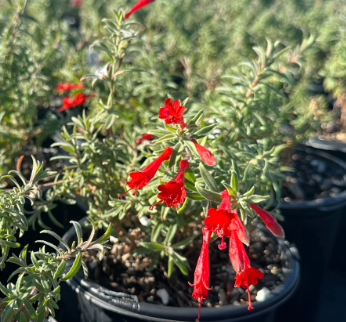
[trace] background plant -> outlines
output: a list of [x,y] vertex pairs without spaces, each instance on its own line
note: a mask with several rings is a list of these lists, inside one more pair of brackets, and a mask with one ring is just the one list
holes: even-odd
[[[20,237],[29,229],[29,225],[24,206],[27,199],[33,204],[42,193],[39,188],[38,181],[54,174],[43,170],[42,164],[33,158],[33,167],[30,180],[26,180],[20,172],[20,161],[16,171],[12,171],[1,179],[10,179],[17,186],[11,191],[0,191],[0,204],[1,214],[0,218],[1,232],[0,236],[1,248],[0,266],[2,270],[8,262],[19,266],[9,277],[9,283],[5,286],[0,282],[0,289],[5,297],[0,301],[1,317],[2,321],[42,321],[50,314],[55,315],[55,311],[58,307],[56,303],[60,297],[60,282],[74,276],[82,265],[86,279],[87,277],[87,267],[82,261],[82,252],[91,249],[97,249],[103,254],[103,245],[107,240],[111,231],[111,226],[107,229],[104,235],[92,242],[95,232],[94,228],[86,242],[82,238],[82,228],[78,222],[72,222],[76,230],[77,236],[77,242],[70,247],[54,232],[50,230],[40,231],[52,236],[62,243],[66,249],[60,248],[51,243],[44,240],[35,241],[45,245],[36,252],[30,251],[28,245],[19,245]],[[12,248],[22,248],[19,256],[11,254]],[[53,248],[56,252],[46,251],[46,246]],[[17,277],[16,283],[12,282],[14,277]]]

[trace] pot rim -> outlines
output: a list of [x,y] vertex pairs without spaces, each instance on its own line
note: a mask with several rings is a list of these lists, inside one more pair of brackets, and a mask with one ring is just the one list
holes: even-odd
[[[184,307],[176,307],[153,304],[145,302],[133,302],[129,304],[124,300],[114,300],[109,294],[113,293],[118,294],[107,289],[94,282],[85,280],[79,272],[70,280],[66,282],[74,289],[76,293],[81,293],[88,300],[97,306],[112,312],[119,313],[128,316],[140,318],[142,320],[162,322],[195,321],[198,314],[198,308]],[[227,305],[215,308],[202,307],[201,311],[202,321],[216,321],[220,322],[232,320],[233,322],[241,321],[245,318],[253,318],[274,310],[278,306],[287,301],[294,293],[299,285],[300,273],[300,265],[296,256],[297,250],[286,241],[284,239],[273,236],[281,247],[281,253],[286,255],[287,266],[284,270],[286,277],[284,281],[273,290],[265,301],[253,303],[254,310],[248,311],[246,305],[237,306],[231,305]],[[68,242],[75,233],[72,227],[63,237],[64,241]],[[257,225],[261,229],[270,232],[262,225]],[[80,222],[81,225],[88,219],[84,218]],[[64,247],[61,243],[60,247]],[[103,292],[106,291],[107,295]]]
[[323,135],[319,135],[319,136],[311,138],[305,141],[304,140],[304,145],[318,149],[321,149],[331,151],[336,151],[346,153],[346,142],[340,141],[333,139],[329,139],[327,138]]

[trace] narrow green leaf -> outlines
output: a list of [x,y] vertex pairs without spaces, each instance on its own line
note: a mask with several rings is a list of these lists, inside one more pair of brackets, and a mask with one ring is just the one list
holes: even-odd
[[188,199],[189,197],[189,199],[198,201],[201,200],[205,200],[205,198],[203,196],[196,192],[190,192],[186,191],[186,195]]
[[199,130],[195,132],[192,136],[192,138],[198,139],[206,136],[219,125],[216,123],[215,123],[208,126],[206,126]]
[[44,293],[46,292],[45,288],[40,284],[42,283],[39,283],[35,278],[32,282],[36,288],[37,288],[39,292]]
[[220,203],[222,200],[222,198],[220,194],[209,190],[207,190],[201,187],[202,186],[198,183],[196,183],[196,187],[198,192],[206,199],[212,201]]
[[0,288],[1,292],[7,296],[8,297],[12,296],[11,295],[11,293],[0,281]]
[[182,145],[179,141],[175,146],[170,157],[169,163],[168,167],[171,168],[175,165],[176,159],[176,158],[179,154],[181,147],[182,149]]
[[27,320],[25,316],[25,313],[23,312],[21,312],[19,316],[19,322],[27,322]]
[[243,208],[240,207],[241,219],[246,226],[247,221],[247,217],[246,213]]
[[61,279],[65,281],[73,277],[78,271],[81,265],[82,260],[82,256],[81,252],[79,252],[71,268],[67,274]]
[[173,270],[173,266],[174,262],[172,257],[170,256],[169,255],[168,266],[168,277],[171,277]]
[[259,203],[266,200],[270,198],[270,196],[268,195],[263,196],[259,195],[251,195],[251,196],[247,198],[247,201],[251,203]]
[[108,239],[111,234],[112,228],[111,224],[110,223],[105,233],[98,239],[93,243],[101,243],[107,240],[108,240]]
[[82,228],[80,224],[78,222],[74,221],[70,221],[70,223],[72,223],[75,229],[77,237],[77,241],[78,247],[83,242],[82,237]]
[[162,251],[160,250],[165,250],[166,248],[166,246],[160,245],[162,244],[147,242],[141,242],[140,244],[144,247],[149,249],[156,250],[156,251],[158,250]]
[[20,274],[16,282],[16,291],[19,293],[21,289],[21,286],[24,275],[24,273],[23,273],[21,274]]
[[27,254],[27,250],[29,245],[28,243],[23,249],[20,254],[20,256],[25,264],[25,266],[27,262],[26,258]]
[[[177,210],[178,215],[179,214],[182,214],[186,209],[189,202],[189,199],[186,198],[183,205],[182,206],[182,207]],[[179,222],[178,225],[180,228]]]
[[175,225],[171,225],[168,230],[165,240],[164,244],[166,245],[170,245],[170,244],[176,233],[177,229],[177,224],[173,224]]
[[170,133],[166,130],[150,130],[149,129],[148,134],[151,134],[159,137],[164,136]]
[[164,227],[164,224],[162,222],[158,222],[154,227],[151,234],[151,240],[152,242],[156,242],[158,237],[159,237],[161,231]]
[[202,177],[206,185],[211,191],[218,192],[218,189],[217,184],[213,177],[207,170],[203,164],[204,163],[200,163],[199,165],[199,169]]
[[253,195],[255,188],[255,186],[253,186],[250,190],[245,193],[244,192],[244,196],[248,197],[252,195]]
[[62,260],[60,264],[58,266],[53,276],[54,279],[56,279],[61,276],[62,276],[65,271],[66,265],[66,261],[64,260]]
[[183,249],[193,241],[195,237],[190,237],[171,246],[174,249]]
[[1,318],[1,322],[11,322],[15,313],[15,311],[13,307],[14,300],[11,301],[11,302],[7,304],[7,305],[2,313]]
[[[39,233],[46,233],[52,236],[62,243],[66,248],[68,252],[72,252],[71,251],[69,247],[65,241],[58,235],[54,232],[49,230],[44,230]],[[56,246],[52,247],[56,249]],[[36,242],[38,242],[37,240]]]
[[168,134],[164,136],[152,142],[156,143],[154,144],[176,139],[176,135],[174,134]]
[[40,269],[38,268],[40,267],[35,255],[33,251],[31,253],[31,261],[33,265],[34,265],[36,269]]
[[202,115],[204,112],[204,110],[202,109],[200,110],[199,110],[195,116],[188,122],[187,126],[191,125],[192,124],[197,123],[199,119]]
[[238,191],[239,189],[238,177],[235,171],[233,170],[232,169],[231,182],[231,186],[234,190]]
[[135,249],[132,253],[132,256],[137,257],[135,256],[141,255],[145,255],[150,254],[156,251],[156,250],[146,248],[142,247],[144,248],[139,248]]
[[192,182],[193,183],[197,182],[196,181],[196,178],[194,173],[193,172],[190,168],[191,167],[187,168],[184,175],[186,179]]
[[171,258],[172,256],[174,262],[178,267],[183,274],[186,275],[188,274],[188,263],[185,257],[182,256],[175,252],[174,251],[171,255]]
[[185,141],[184,142],[184,143],[187,147],[191,153],[197,157],[200,157],[197,151],[193,142],[187,140]]
[[177,130],[172,127],[165,123],[164,122],[164,127],[169,131],[173,133],[177,132],[175,131]]
[[222,183],[224,186],[228,191],[231,196],[237,198],[238,196],[238,192],[235,190],[229,185],[225,182],[222,182]]
[[2,240],[1,243],[2,244],[8,247],[15,248],[21,247],[20,246],[20,244],[18,243],[8,241],[4,240]]
[[34,242],[38,243],[42,243],[48,246],[49,246],[54,249],[58,252],[60,253],[61,251],[61,249],[60,249],[56,246],[53,244],[49,242],[47,242],[43,240],[38,240]]
[[26,299],[24,299],[24,302],[25,308],[28,313],[32,319],[35,319],[36,317],[36,312],[34,308],[30,302]]

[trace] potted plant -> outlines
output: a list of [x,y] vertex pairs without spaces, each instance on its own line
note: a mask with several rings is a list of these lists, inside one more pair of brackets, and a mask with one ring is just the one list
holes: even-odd
[[[0,27],[1,39],[0,48],[1,74],[0,81],[1,91],[0,95],[1,105],[0,122],[1,126],[0,141],[0,173],[5,174],[11,169],[15,167],[15,160],[21,155],[25,155],[22,169],[23,175],[30,175],[31,160],[30,155],[35,155],[36,159],[44,161],[47,168],[56,171],[61,169],[57,163],[48,161],[55,154],[55,149],[51,149],[49,139],[61,126],[64,120],[55,113],[58,98],[52,93],[61,77],[58,72],[66,62],[70,50],[74,45],[75,39],[70,35],[66,24],[60,23],[57,17],[52,17],[51,10],[43,5],[37,10],[38,2],[34,4],[30,2],[13,0],[1,4],[1,14],[3,18]],[[12,185],[11,180],[6,183]]]
[[[108,36],[94,44],[110,61],[104,75],[92,74],[85,77],[106,84],[109,89],[107,103],[101,98],[98,111],[72,119],[73,128],[70,133],[66,127],[61,135],[65,142],[55,144],[69,152],[68,160],[71,164],[65,174],[53,188],[55,196],[63,195],[66,191],[86,199],[89,205],[88,215],[101,229],[111,223],[114,228],[113,249],[120,247],[121,259],[115,260],[122,268],[118,271],[111,267],[109,273],[113,277],[100,283],[109,287],[114,283],[113,291],[102,288],[101,296],[93,297],[92,303],[105,309],[137,319],[167,319],[169,312],[177,312],[177,320],[189,319],[198,314],[198,306],[206,296],[206,286],[207,275],[200,275],[207,272],[207,250],[209,238],[231,238],[231,256],[237,277],[237,285],[248,289],[249,283],[245,281],[248,271],[253,273],[253,284],[263,273],[256,268],[251,268],[242,241],[248,243],[248,234],[243,226],[259,215],[275,234],[283,236],[283,232],[275,219],[255,204],[270,198],[264,194],[272,184],[267,178],[260,179],[261,170],[248,177],[238,165],[246,161],[247,153],[239,154],[237,162],[231,160],[224,149],[218,149],[215,139],[215,155],[204,146],[209,142],[208,136],[216,134],[217,122],[207,124],[199,105],[193,104],[184,115],[186,101],[182,102],[167,97],[162,108],[156,108],[155,114],[139,109],[126,114],[127,118],[120,118],[120,106],[126,111],[126,103],[122,107],[115,99],[115,92],[121,83],[121,76],[132,71],[122,68],[129,55],[130,43],[134,42],[136,34],[132,23],[124,20],[124,11],[115,12],[115,18],[104,21]],[[148,270],[160,271],[162,276],[157,278],[167,281],[167,277],[176,274],[182,279],[188,274],[191,259],[195,257],[194,266],[198,260],[194,281],[190,279],[195,285],[194,297],[198,300],[193,302],[190,293],[188,302],[197,308],[183,312],[179,309],[151,306],[136,301],[135,293],[123,294],[124,285],[118,285],[118,276],[128,275],[127,266],[144,256],[145,267],[139,268],[142,275]],[[250,319],[260,315],[264,318],[268,312],[272,318],[276,306],[280,304],[292,294],[298,282],[297,263],[283,243],[269,236],[270,243],[277,245],[273,254],[275,264],[282,253],[287,260],[279,265],[282,272],[286,269],[291,273],[266,286],[268,292],[275,297],[270,313],[268,307],[269,302],[253,304],[261,310],[248,312],[247,306],[237,309],[229,305],[220,311],[220,320],[232,314]],[[279,177],[278,153],[280,149],[258,142],[253,147],[255,156],[268,163],[266,170]],[[106,268],[102,263],[113,261],[111,253],[107,253],[107,260],[100,262],[94,252],[84,258],[93,269],[93,279],[97,281],[104,279],[100,272]],[[89,300],[96,285],[75,276],[70,285]],[[183,255],[204,227],[204,243],[199,237],[197,249],[202,248],[200,260],[195,256],[188,259]],[[144,122],[154,122],[158,127],[143,133]],[[218,212],[224,213],[225,223],[214,222],[212,218],[218,217]],[[167,291],[161,290],[162,302],[168,304]],[[152,298],[146,294],[147,301],[157,301],[158,294],[154,293]],[[223,285],[217,292],[227,293],[227,285]],[[226,243],[222,240],[219,249],[226,249]],[[68,233],[64,239],[71,241],[72,234]],[[227,279],[227,284],[232,290],[234,284]],[[255,298],[248,291],[249,302]],[[244,302],[244,298],[240,299],[241,290],[236,301]],[[102,295],[111,296],[105,303]],[[209,314],[217,314],[218,310],[211,310]],[[131,196],[128,189],[135,193],[135,197]],[[228,259],[227,269],[232,270]],[[271,55],[278,49],[273,47]],[[283,285],[276,289],[276,283]],[[255,188],[260,194],[254,195]],[[151,313],[156,310],[162,313]],[[216,235],[211,237],[213,231]]]

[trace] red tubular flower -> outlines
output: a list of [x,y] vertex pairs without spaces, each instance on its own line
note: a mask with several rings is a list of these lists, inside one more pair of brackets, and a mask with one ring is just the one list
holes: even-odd
[[141,143],[145,140],[150,140],[154,138],[154,135],[150,134],[144,134],[142,137],[136,140],[136,145],[140,144]]
[[175,179],[163,184],[158,186],[158,190],[161,191],[158,195],[159,201],[153,205],[148,208],[152,210],[158,203],[164,201],[168,207],[174,206],[176,209],[179,203],[183,203],[186,197],[186,193],[185,189],[184,180],[185,179],[184,174],[185,170],[189,167],[189,162],[183,159],[180,163],[180,169]]
[[73,89],[79,89],[83,88],[83,84],[64,83],[59,83],[57,87],[53,90],[56,91],[69,91]]
[[250,262],[242,242],[240,240],[237,234],[232,234],[230,238],[229,245],[229,256],[233,267],[237,273],[243,271],[244,271],[246,266],[250,266]]
[[164,103],[165,106],[160,108],[159,113],[159,118],[164,120],[166,124],[179,124],[182,130],[186,127],[187,123],[184,123],[183,113],[185,109],[185,107],[181,106],[179,101],[177,100],[173,101],[169,98],[167,98]]
[[127,12],[125,16],[125,19],[127,19],[129,18],[131,14],[145,6],[150,4],[151,3],[155,1],[156,0],[140,0],[130,9],[131,10]]
[[223,200],[217,210],[211,207],[208,211],[208,215],[204,222],[208,230],[215,232],[222,240],[221,244],[219,246],[220,249],[225,249],[226,245],[223,240],[224,236],[230,237],[234,231],[238,236],[240,240],[246,244],[250,243],[249,242],[249,237],[245,228],[238,216],[237,211],[231,209],[231,197],[229,194],[228,190],[224,190],[221,194]]
[[63,103],[62,107],[58,108],[57,111],[57,112],[61,112],[70,108],[75,107],[79,105],[82,105],[90,96],[82,93],[78,93],[73,97],[63,97]]
[[255,285],[258,283],[258,279],[263,279],[264,275],[261,271],[257,269],[252,267],[247,267],[244,272],[239,273],[236,275],[236,279],[235,286],[240,287],[247,289],[247,284],[250,285]]
[[264,223],[269,230],[276,236],[280,237],[284,237],[284,232],[282,228],[278,223],[274,217],[273,217],[267,212],[256,205],[252,203],[249,203],[250,207],[257,213]]
[[118,198],[120,198],[131,190],[136,189],[133,195],[141,188],[145,187],[155,175],[157,171],[163,162],[169,159],[173,150],[171,147],[166,147],[165,149],[160,156],[144,168],[143,170],[139,171],[135,171],[130,173],[130,179],[131,180],[127,181],[127,185],[131,188],[128,190],[123,194]]
[[199,321],[200,317],[201,302],[208,297],[208,290],[210,290],[209,285],[209,240],[211,236],[212,232],[205,227],[204,226],[203,230],[203,243],[194,274],[194,284],[189,284],[195,288],[192,295],[199,303],[199,309],[197,322]]
[[210,166],[214,166],[216,164],[216,160],[212,153],[207,149],[201,145],[197,143],[197,142],[195,139],[191,139],[191,140],[194,144],[199,155],[203,162]]
[[73,97],[69,98],[71,97],[63,97],[62,103],[64,104],[59,108],[58,107],[57,112],[59,112],[59,113],[65,110],[76,106],[75,103],[75,98]]
[[229,254],[233,267],[237,273],[235,279],[235,286],[240,287],[247,289],[248,295],[248,302],[249,300],[248,310],[253,309],[251,302],[251,297],[249,289],[250,284],[255,285],[258,283],[258,279],[260,279],[264,277],[263,273],[257,269],[250,266],[250,262],[244,247],[237,234],[232,234],[230,239]]
[[75,103],[77,107],[77,105],[81,105],[91,96],[87,95],[86,95],[82,93],[78,93],[75,97]]

